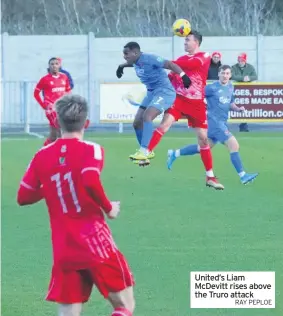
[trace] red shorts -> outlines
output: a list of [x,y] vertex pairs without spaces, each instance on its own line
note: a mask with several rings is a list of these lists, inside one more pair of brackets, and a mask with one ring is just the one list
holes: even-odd
[[127,262],[122,253],[117,250],[114,254],[113,252],[110,257],[102,262],[99,262],[89,269],[80,270],[76,271],[66,270],[53,266],[51,279],[47,296],[46,295],[46,300],[64,304],[82,303],[87,302],[91,294],[93,285],[95,285],[103,296],[107,299],[109,292],[119,292],[130,286],[134,286],[134,280]]
[[207,129],[208,127],[207,123],[206,106],[203,100],[190,100],[184,97],[177,95],[177,96],[174,103],[172,107],[165,112],[171,114],[177,122],[180,119],[184,118],[188,120],[188,126],[195,128],[200,128]]

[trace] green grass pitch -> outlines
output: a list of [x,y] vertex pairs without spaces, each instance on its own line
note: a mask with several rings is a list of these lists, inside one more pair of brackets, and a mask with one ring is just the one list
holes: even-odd
[[[166,167],[166,153],[168,148],[176,148],[195,141],[191,133],[188,140],[185,133],[175,133],[165,136],[156,153],[156,157],[149,168],[140,168],[129,161],[127,157],[137,148],[133,135],[96,134],[88,137],[104,146],[106,150],[106,162],[103,174],[103,182],[110,198],[122,202],[122,211],[120,217],[110,223],[116,242],[127,257],[136,279],[136,316],[279,316],[283,315],[283,150],[282,133],[242,133],[237,135],[241,146],[241,154],[247,171],[257,171],[261,174],[252,185],[242,186],[230,162],[226,149],[219,144],[213,151],[215,173],[225,186],[225,192],[217,191],[205,187],[203,167],[199,156],[179,158],[170,173]],[[43,301],[47,290],[51,266],[51,249],[48,217],[44,203],[24,208],[17,207],[16,194],[19,181],[35,151],[41,147],[43,141],[39,139],[22,140],[2,140],[2,316],[47,316],[56,315],[56,305]],[[189,309],[189,271],[207,271],[276,271],[276,309]],[[95,289],[91,301],[85,306],[83,315],[110,316],[111,308]]]

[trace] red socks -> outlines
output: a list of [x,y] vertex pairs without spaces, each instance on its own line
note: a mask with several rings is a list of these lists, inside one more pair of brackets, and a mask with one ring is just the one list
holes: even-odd
[[153,133],[152,137],[148,146],[148,150],[151,151],[155,150],[154,149],[159,143],[164,134],[164,132],[157,128]]
[[121,308],[116,308],[111,315],[112,316],[132,316],[132,313],[128,310],[125,308],[119,307]]
[[209,146],[204,146],[206,147],[200,147],[200,153],[202,161],[204,165],[206,171],[212,171],[213,166],[213,162],[212,157],[211,150]]

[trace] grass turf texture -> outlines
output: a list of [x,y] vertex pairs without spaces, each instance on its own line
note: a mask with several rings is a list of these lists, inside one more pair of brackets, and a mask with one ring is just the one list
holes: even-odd
[[[156,157],[149,168],[140,168],[129,161],[128,156],[137,146],[133,135],[89,135],[88,139],[102,144],[106,150],[106,163],[103,175],[103,182],[110,198],[122,201],[122,211],[119,219],[110,223],[115,240],[128,259],[136,279],[135,291],[137,304],[135,316],[209,316],[256,316],[283,315],[283,262],[282,229],[283,215],[282,180],[283,176],[282,159],[283,146],[281,133],[257,133],[238,134],[244,164],[248,171],[257,171],[261,173],[252,185],[242,186],[229,160],[229,156],[224,147],[219,144],[213,151],[215,172],[225,186],[225,191],[221,192],[206,188],[203,168],[199,156],[181,158],[176,161],[171,172],[166,169],[166,153],[168,148],[176,148],[195,141],[191,133],[189,140],[184,133],[165,136],[156,153]],[[48,217],[44,202],[31,207],[19,208],[16,203],[16,193],[20,179],[35,151],[41,147],[43,139],[32,139],[26,141],[8,140],[2,141],[2,316],[55,315],[56,305],[44,301],[51,269],[51,250]],[[227,309],[197,310],[189,309],[189,271],[276,271],[276,309]],[[101,316],[110,315],[111,309],[95,289],[91,301],[84,307],[84,316],[94,315]]]

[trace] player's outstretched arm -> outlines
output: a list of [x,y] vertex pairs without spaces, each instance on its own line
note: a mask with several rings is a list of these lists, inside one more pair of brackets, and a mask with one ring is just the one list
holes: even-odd
[[43,197],[41,193],[41,185],[39,179],[38,180],[34,159],[33,159],[23,177],[20,183],[20,186],[18,190],[17,197],[17,203],[21,206],[28,205],[36,203],[42,199]]
[[116,76],[120,79],[123,75],[123,69],[129,67],[133,67],[133,64],[125,63],[120,65],[119,65],[116,71]]
[[164,63],[163,69],[164,68],[170,70],[175,73],[181,76],[182,78],[183,83],[185,88],[189,88],[190,84],[191,84],[191,80],[190,79],[185,73],[180,66],[179,66],[171,61],[166,60]]

